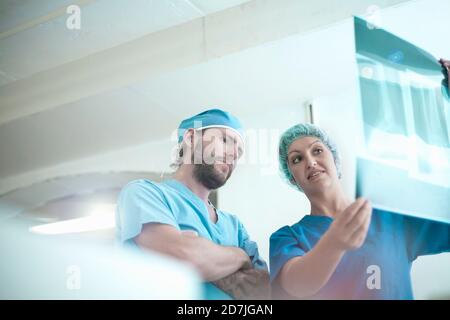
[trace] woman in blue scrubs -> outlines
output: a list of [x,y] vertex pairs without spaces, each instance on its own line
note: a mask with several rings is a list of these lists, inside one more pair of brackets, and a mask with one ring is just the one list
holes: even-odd
[[280,168],[288,181],[306,195],[311,204],[311,212],[293,225],[284,227],[272,234],[270,241],[270,264],[273,299],[413,299],[410,274],[412,262],[419,256],[450,251],[450,224],[435,222],[371,208],[370,201],[361,198],[354,201],[347,198],[340,182],[340,163],[336,148],[325,132],[316,126],[309,124],[301,124],[288,129],[280,139],[279,154]]

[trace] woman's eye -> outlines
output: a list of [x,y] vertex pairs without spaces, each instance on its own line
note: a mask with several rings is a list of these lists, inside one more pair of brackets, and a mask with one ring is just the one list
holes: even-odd
[[318,148],[319,149],[315,149],[315,153],[318,154],[322,153],[324,151],[322,149]]
[[301,161],[301,157],[296,157],[292,159],[292,163],[295,164],[300,162]]

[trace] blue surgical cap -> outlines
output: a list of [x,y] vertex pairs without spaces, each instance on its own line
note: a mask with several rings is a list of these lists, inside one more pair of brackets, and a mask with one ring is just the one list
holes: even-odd
[[243,143],[243,128],[240,122],[236,117],[229,113],[225,111],[218,109],[210,109],[182,121],[178,128],[178,144],[182,141],[184,134],[187,130],[192,128],[195,129],[220,128],[226,128],[235,131],[241,138]]
[[306,123],[294,125],[283,133],[280,139],[279,146],[279,166],[282,176],[287,180],[289,184],[298,188],[302,192],[304,192],[300,185],[296,184],[288,166],[288,161],[287,156],[290,145],[296,140],[305,137],[317,137],[332,153],[337,170],[338,177],[341,178],[341,168],[339,155],[336,146],[325,131],[312,124]]

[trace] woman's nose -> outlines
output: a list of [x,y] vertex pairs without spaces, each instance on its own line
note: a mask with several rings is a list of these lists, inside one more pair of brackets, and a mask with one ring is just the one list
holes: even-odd
[[318,163],[314,160],[316,159],[309,159],[308,162],[308,169],[315,167],[317,164]]

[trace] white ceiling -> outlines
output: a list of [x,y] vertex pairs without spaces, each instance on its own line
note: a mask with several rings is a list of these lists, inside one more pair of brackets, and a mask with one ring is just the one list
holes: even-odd
[[[352,36],[342,37],[345,33],[352,34],[352,23],[348,21],[337,26],[303,36],[297,36],[251,49],[219,59],[164,75],[148,81],[84,99],[10,122],[0,126],[0,150],[10,150],[12,154],[1,154],[0,177],[51,165],[152,140],[168,138],[181,119],[190,114],[201,111],[206,107],[221,106],[243,117],[247,114],[258,113],[276,106],[281,109],[298,105],[307,97],[313,97],[318,94],[331,94],[350,86],[353,80],[353,59]],[[330,75],[330,69],[341,75],[338,83]],[[328,53],[341,50],[342,54],[331,58]]]
[[[0,85],[64,64],[141,37],[147,34],[171,27],[250,0],[134,0],[130,6],[130,0],[90,0],[80,1],[81,15],[81,30],[69,30],[65,26],[68,15],[65,11],[66,6],[75,2],[67,0],[33,0],[19,1],[0,1]],[[10,35],[13,30],[23,30]]]
[[[336,93],[349,88],[354,82],[355,71],[352,22],[349,19],[305,33],[291,36],[188,67],[177,69],[138,83],[131,84],[14,120],[0,125],[0,179],[21,173],[149,141],[168,137],[181,119],[207,107],[220,106],[239,114],[245,120],[269,110],[298,107],[307,99]],[[0,7],[0,79],[3,73],[3,84],[32,75],[137,38],[246,1],[174,0],[167,1],[151,0],[135,0],[132,7],[126,0],[102,0],[86,1],[82,6],[82,23],[86,24],[77,35],[60,26],[64,22],[65,14],[6,37],[2,36],[58,11],[69,1],[45,1],[1,1]],[[409,2],[403,5],[383,11],[383,22],[385,27],[437,54],[450,57],[450,50],[444,30],[450,30],[450,21],[446,13],[450,12],[450,2],[445,0],[422,0]],[[412,25],[411,21],[421,22]]]

